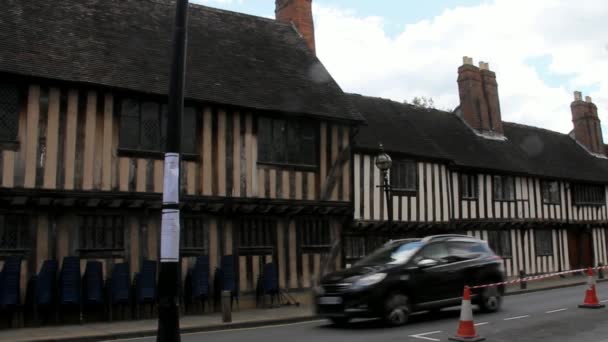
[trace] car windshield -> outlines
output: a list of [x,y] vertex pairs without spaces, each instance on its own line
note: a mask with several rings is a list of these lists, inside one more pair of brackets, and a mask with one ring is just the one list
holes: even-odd
[[411,241],[406,243],[393,244],[379,248],[371,254],[357,262],[354,266],[369,265],[394,264],[401,264],[407,262],[418,250],[422,245],[422,241]]

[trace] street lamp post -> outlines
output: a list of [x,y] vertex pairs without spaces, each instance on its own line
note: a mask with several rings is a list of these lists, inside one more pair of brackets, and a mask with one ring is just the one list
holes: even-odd
[[160,263],[158,294],[158,320],[157,341],[180,341],[179,314],[178,304],[179,270],[180,211],[179,207],[181,150],[181,130],[184,98],[185,76],[185,64],[187,33],[188,0],[177,0],[173,41],[173,53],[170,74],[169,97],[169,108],[167,122],[167,143],[164,164],[162,212],[161,225],[161,240]]
[[389,180],[389,171],[392,165],[392,160],[390,156],[385,152],[382,143],[379,144],[380,154],[376,158],[375,164],[378,169],[382,172],[383,176],[383,185],[378,185],[378,187],[384,189],[386,200],[388,219],[387,221],[390,227],[392,223],[393,215],[392,211],[393,211],[392,201],[391,186]]

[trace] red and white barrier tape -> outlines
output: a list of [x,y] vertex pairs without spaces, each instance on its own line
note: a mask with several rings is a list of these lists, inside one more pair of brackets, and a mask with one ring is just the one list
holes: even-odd
[[[470,289],[476,289],[481,288],[494,287],[504,285],[510,285],[519,283],[544,279],[561,275],[587,271],[587,268],[581,269],[565,271],[535,276],[531,276],[502,282],[489,284],[480,285],[474,286],[470,286]],[[592,269],[596,271],[600,269],[608,269],[608,266],[602,266],[600,267],[593,267]]]

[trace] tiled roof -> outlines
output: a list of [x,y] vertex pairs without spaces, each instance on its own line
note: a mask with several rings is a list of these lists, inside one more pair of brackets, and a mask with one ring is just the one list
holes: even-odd
[[478,135],[453,113],[432,109],[421,108],[384,99],[354,95],[350,95],[351,99],[368,122],[367,126],[361,128],[357,142],[357,149],[377,149],[378,142],[382,141],[387,150],[408,155],[443,159],[458,167],[482,169],[492,172],[525,174],[543,177],[595,182],[608,182],[608,160],[591,155],[568,135],[534,127],[505,122],[503,123],[506,140],[493,140]]
[[[0,11],[0,71],[53,79],[81,82],[155,94],[167,94],[175,4],[167,0],[5,0]],[[349,104],[340,88],[317,58],[308,49],[305,42],[291,25],[264,18],[215,9],[199,5],[191,5],[189,11],[189,27],[186,86],[186,98],[208,102],[226,104],[256,109],[348,120],[361,120],[361,116]]]

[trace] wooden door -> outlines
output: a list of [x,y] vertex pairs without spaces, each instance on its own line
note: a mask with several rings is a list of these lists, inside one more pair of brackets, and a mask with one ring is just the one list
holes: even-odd
[[570,263],[571,269],[579,269],[588,267],[594,265],[593,254],[593,244],[591,235],[589,232],[581,230],[570,230],[568,233],[568,244]]
[[580,238],[580,242],[581,246],[580,250],[581,258],[581,267],[583,268],[590,267],[594,266],[593,249],[593,243],[591,234],[586,231],[581,233]]

